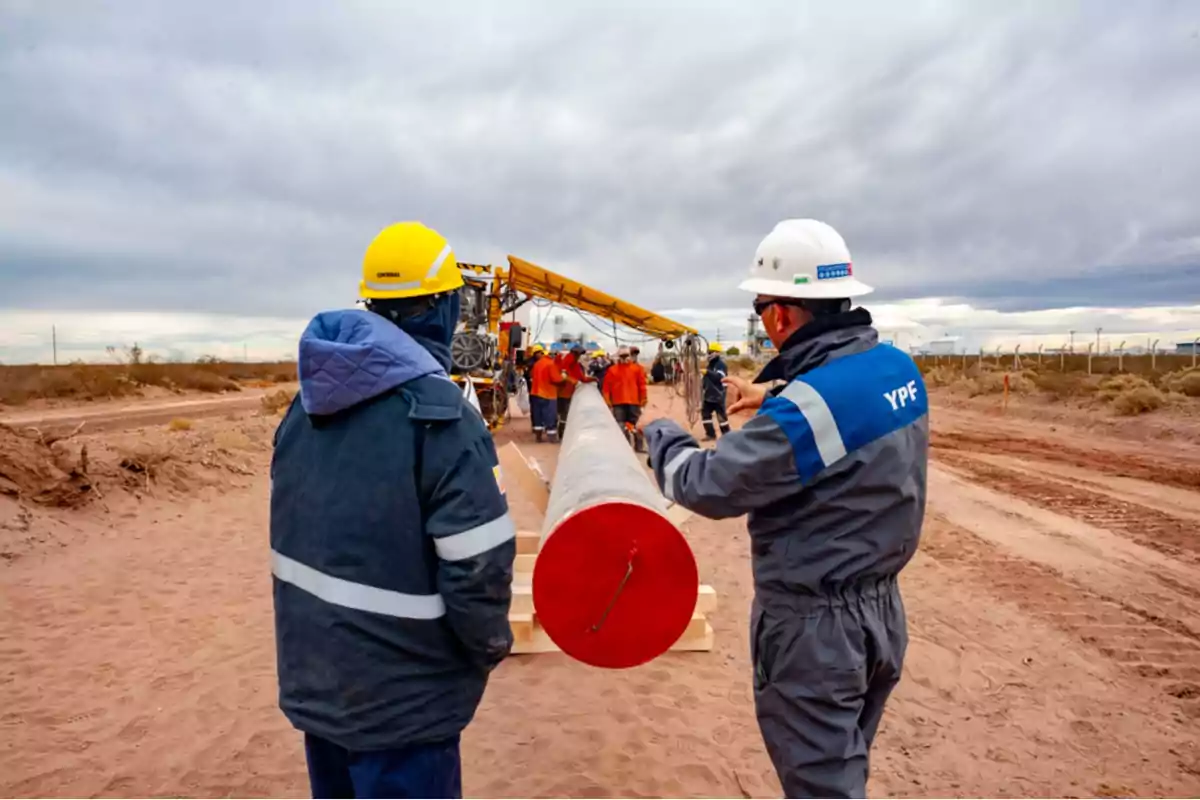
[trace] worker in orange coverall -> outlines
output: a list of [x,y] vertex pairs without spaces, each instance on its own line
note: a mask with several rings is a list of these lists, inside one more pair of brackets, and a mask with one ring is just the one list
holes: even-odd
[[559,390],[558,399],[558,434],[560,439],[564,435],[571,403],[576,387],[579,383],[591,383],[595,380],[585,372],[582,362],[584,351],[583,347],[575,344],[568,353],[562,356],[558,363],[562,372],[563,380]]
[[563,374],[554,360],[546,355],[545,350],[541,345],[535,345],[531,350],[532,366],[530,373],[530,409],[533,432],[538,442],[543,441],[543,436],[548,436],[552,443],[558,441],[558,429],[557,406],[560,388],[564,380]]
[[618,352],[618,361],[608,369],[602,389],[603,395],[610,406],[618,423],[631,439],[637,452],[644,452],[644,440],[642,435],[634,429],[648,400],[646,374],[641,365],[633,362],[629,348],[621,347]]

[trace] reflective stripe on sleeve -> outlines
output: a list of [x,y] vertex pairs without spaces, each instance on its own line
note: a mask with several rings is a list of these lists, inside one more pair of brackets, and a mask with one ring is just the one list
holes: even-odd
[[463,532],[433,539],[438,557],[447,561],[457,561],[471,558],[486,552],[510,540],[515,538],[515,527],[508,513],[496,519]]
[[823,463],[827,467],[847,456],[847,451],[830,408],[818,392],[808,384],[798,380],[790,383],[778,396],[788,400],[798,408],[807,420],[812,431],[816,447]]
[[445,613],[445,603],[439,594],[423,595],[408,594],[356,583],[328,575],[272,550],[272,571],[276,578],[333,605],[400,618],[429,620],[441,618]]
[[674,476],[682,464],[692,455],[701,449],[692,446],[684,449],[680,452],[668,462],[664,469],[664,477],[663,492],[666,497],[673,502],[677,502],[674,493]]

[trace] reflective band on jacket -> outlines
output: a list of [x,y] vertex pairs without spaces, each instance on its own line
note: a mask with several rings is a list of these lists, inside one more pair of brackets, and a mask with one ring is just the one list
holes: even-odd
[[451,245],[447,244],[433,261],[426,275],[422,280],[399,283],[385,283],[370,281],[364,281],[366,288],[375,291],[401,291],[420,288],[423,283],[433,279],[452,251]]
[[438,557],[447,561],[457,561],[471,558],[486,552],[516,537],[515,528],[510,515],[506,514],[492,521],[460,533],[433,539]]
[[664,477],[663,490],[666,497],[673,502],[677,502],[674,493],[674,476],[682,464],[695,453],[699,452],[700,448],[690,447],[684,449],[668,462],[664,469]]
[[412,595],[352,582],[328,575],[272,550],[272,571],[276,578],[333,605],[400,618],[432,620],[445,616],[445,605],[441,595]]
[[833,415],[828,405],[818,392],[810,385],[801,381],[793,381],[778,395],[791,402],[801,411],[811,428],[816,447],[823,463],[827,467],[847,456],[847,451]]

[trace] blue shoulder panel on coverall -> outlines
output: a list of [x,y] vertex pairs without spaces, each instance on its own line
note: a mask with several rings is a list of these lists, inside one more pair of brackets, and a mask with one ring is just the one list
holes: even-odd
[[844,456],[913,423],[929,410],[919,371],[912,360],[896,348],[881,344],[859,354],[844,357],[796,379],[777,395],[766,400],[759,413],[773,419],[787,435],[794,449],[797,471],[806,485],[818,474]]

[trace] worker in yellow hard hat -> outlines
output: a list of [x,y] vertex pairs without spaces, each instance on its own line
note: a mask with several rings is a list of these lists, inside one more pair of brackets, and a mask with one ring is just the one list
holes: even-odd
[[512,649],[509,611],[516,535],[503,492],[496,450],[483,420],[449,377],[451,339],[459,317],[461,277],[451,246],[439,233],[419,223],[406,221],[386,228],[367,247],[359,290],[367,308],[318,313],[303,334],[299,350],[300,393],[277,430],[273,463],[270,519],[280,705],[285,715],[304,735],[313,797],[462,797],[459,735],[474,716],[490,673]]
[[604,381],[608,370],[611,366],[612,362],[608,358],[606,351],[597,348],[591,355],[591,362],[589,366],[589,373],[595,380],[598,387],[603,391]]
[[702,399],[701,416],[706,440],[713,441],[717,436],[713,420],[715,414],[722,436],[731,432],[726,409],[727,395],[724,382],[728,376],[728,369],[722,356],[723,350],[720,343],[709,343],[706,369],[702,381]]

